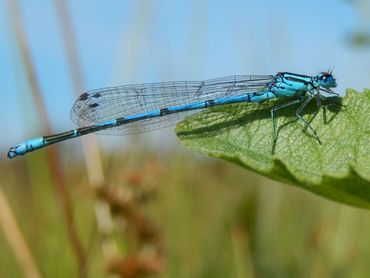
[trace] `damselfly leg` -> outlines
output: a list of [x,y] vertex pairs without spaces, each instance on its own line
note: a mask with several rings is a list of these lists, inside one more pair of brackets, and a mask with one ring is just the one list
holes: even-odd
[[273,139],[273,145],[275,145],[277,140],[277,132],[275,122],[275,112],[283,108],[299,103],[303,101],[305,99],[303,98],[297,98],[299,99],[295,99],[287,103],[283,103],[279,105],[274,106],[271,110],[271,115],[273,131],[272,135]]

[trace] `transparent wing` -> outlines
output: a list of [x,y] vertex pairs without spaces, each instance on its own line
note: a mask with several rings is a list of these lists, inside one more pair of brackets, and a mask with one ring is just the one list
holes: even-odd
[[[184,105],[201,101],[212,100],[223,97],[238,95],[244,93],[254,93],[262,90],[274,80],[274,76],[268,75],[240,75],[200,81],[183,81],[152,83],[111,87],[90,91],[83,94],[77,99],[71,111],[71,118],[80,127],[93,125],[98,123],[123,117],[151,111],[177,105]],[[98,132],[102,134],[109,134],[120,135],[148,131],[173,125],[181,119],[190,114],[199,112],[199,110],[191,110],[143,120],[111,128]]]

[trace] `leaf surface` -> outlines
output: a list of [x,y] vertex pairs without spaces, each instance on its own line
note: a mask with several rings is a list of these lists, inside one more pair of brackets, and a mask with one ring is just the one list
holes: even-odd
[[320,145],[309,129],[305,128],[301,121],[297,119],[295,113],[299,105],[293,105],[276,112],[276,124],[278,131],[278,140],[274,147],[272,137],[271,108],[284,100],[273,101],[258,104],[244,103],[214,107],[186,119],[177,125],[176,132],[181,141],[190,149],[204,155],[226,160],[276,180],[301,187],[312,192],[333,200],[358,207],[370,209],[370,90],[365,90],[362,94],[348,88],[345,98],[328,98],[324,104],[332,104],[318,109],[314,100],[304,111],[303,117],[310,122],[322,141]]

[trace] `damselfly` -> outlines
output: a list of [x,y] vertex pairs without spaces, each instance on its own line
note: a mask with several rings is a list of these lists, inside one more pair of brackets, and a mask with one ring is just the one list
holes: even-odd
[[190,114],[209,107],[244,102],[253,102],[257,103],[276,98],[285,98],[287,101],[271,109],[273,144],[275,144],[277,137],[275,122],[275,111],[293,104],[301,103],[296,113],[297,117],[309,128],[319,142],[321,143],[317,133],[300,114],[312,99],[316,97],[318,106],[320,106],[322,93],[336,94],[330,89],[336,87],[336,81],[331,71],[321,73],[315,76],[308,76],[294,73],[282,72],[272,75],[239,75],[208,80],[204,81],[164,82],[111,87],[86,92],[77,99],[71,111],[71,118],[80,128],[57,134],[32,139],[11,147],[6,156],[13,158],[58,142],[95,132],[105,134],[117,134],[121,135],[153,130],[171,125]]

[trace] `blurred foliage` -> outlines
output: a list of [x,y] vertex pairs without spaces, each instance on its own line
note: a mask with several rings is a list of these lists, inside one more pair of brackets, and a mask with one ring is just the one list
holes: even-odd
[[370,45],[370,35],[369,33],[361,32],[354,32],[356,33],[352,33],[349,37],[349,40],[352,46],[357,47],[369,47]]
[[[108,271],[132,273],[133,269],[149,270],[153,273],[160,273],[160,277],[304,277],[364,277],[368,275],[370,255],[370,216],[368,212],[325,200],[293,187],[285,186],[225,162],[200,158],[184,154],[167,153],[159,155],[146,151],[139,153],[120,153],[113,157],[104,157],[104,165],[107,175],[105,195],[88,186],[84,166],[74,162],[72,156],[66,158],[63,169],[69,188],[75,219],[75,226],[87,252],[87,267],[90,277],[109,277]],[[45,152],[41,151],[24,158],[0,163],[1,183],[42,275],[46,277],[75,277],[78,272],[76,261],[71,249],[60,207],[45,160]],[[112,236],[119,247],[119,258],[105,258],[101,249],[101,237],[95,222],[94,203],[99,196],[114,204],[115,226]],[[0,277],[21,277],[21,273],[8,244],[0,232]],[[160,245],[160,259],[142,262],[134,255],[138,248],[138,234],[146,234],[145,241],[149,238]],[[126,214],[129,202],[122,202],[118,200],[136,200],[135,215],[139,213],[153,224],[151,232],[139,233]],[[150,257],[154,249],[147,243],[139,253]],[[144,277],[146,272],[137,273],[130,277]]]
[[357,17],[357,25],[351,32],[347,37],[347,41],[350,46],[358,48],[363,48],[367,49],[370,45],[370,6],[369,1],[365,0],[347,0],[355,10]]

